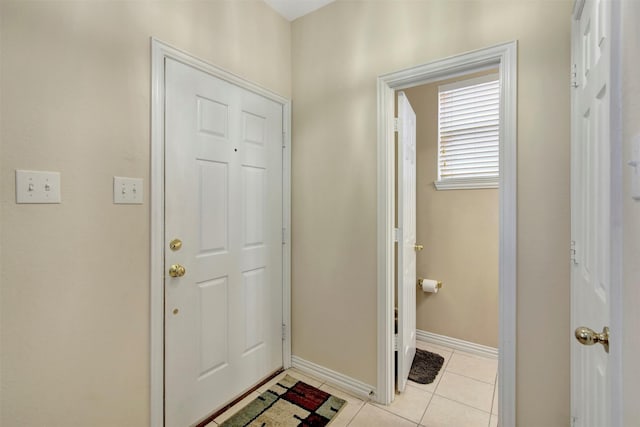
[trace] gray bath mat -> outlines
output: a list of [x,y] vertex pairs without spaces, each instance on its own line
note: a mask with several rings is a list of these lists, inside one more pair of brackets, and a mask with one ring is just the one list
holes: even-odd
[[444,362],[444,358],[438,354],[427,351],[426,350],[416,349],[416,353],[409,374],[409,380],[422,384],[428,384],[432,383],[440,370]]

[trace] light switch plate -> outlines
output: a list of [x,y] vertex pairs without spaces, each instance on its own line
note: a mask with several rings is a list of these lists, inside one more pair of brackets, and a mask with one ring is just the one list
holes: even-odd
[[143,178],[131,178],[114,176],[113,185],[113,204],[143,204]]
[[24,170],[16,170],[16,203],[21,204],[57,204],[61,203],[60,177],[60,172],[35,171]]

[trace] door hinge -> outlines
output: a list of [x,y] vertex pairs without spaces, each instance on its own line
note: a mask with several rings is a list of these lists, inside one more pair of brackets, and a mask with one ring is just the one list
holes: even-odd
[[398,132],[399,128],[399,118],[397,117],[393,119],[393,122],[394,132]]
[[572,64],[571,77],[571,87],[574,88],[578,88],[579,86],[577,80],[577,66],[574,62],[574,64]]
[[570,258],[573,265],[577,265],[578,264],[577,259],[577,245],[575,240],[572,240],[570,243]]
[[283,149],[286,148],[286,133],[284,130],[282,133],[282,147]]
[[576,426],[577,418],[578,417],[572,416],[570,418],[570,425],[571,427],[575,427]]
[[283,245],[286,244],[286,228],[282,228],[282,243]]
[[282,341],[285,341],[286,337],[286,325],[284,324],[282,324]]
[[398,228],[394,228],[393,231],[393,240],[394,242],[398,242],[400,237],[400,229]]

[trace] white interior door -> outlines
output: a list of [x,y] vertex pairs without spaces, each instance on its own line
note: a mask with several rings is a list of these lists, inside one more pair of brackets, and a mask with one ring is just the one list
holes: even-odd
[[397,388],[400,393],[404,391],[416,350],[416,212],[416,116],[404,92],[398,92],[398,196],[397,200],[398,206],[398,320]]
[[[166,88],[165,151],[165,426],[184,427],[198,422],[282,366],[282,134],[282,105],[168,58],[165,65]],[[168,273],[172,265],[184,266],[183,277],[173,277]],[[179,248],[170,248],[175,238],[182,242]]]
[[[609,128],[610,94],[610,41],[609,32],[610,2],[602,0],[588,0],[584,2],[577,2],[572,31],[572,52],[575,76],[572,98],[571,201],[573,260],[571,272],[572,328],[588,327],[598,333],[610,324],[610,136]],[[605,427],[611,425],[610,380],[609,356],[603,345],[584,346],[572,338],[572,414],[576,426]],[[583,339],[592,341],[599,338],[583,329]]]

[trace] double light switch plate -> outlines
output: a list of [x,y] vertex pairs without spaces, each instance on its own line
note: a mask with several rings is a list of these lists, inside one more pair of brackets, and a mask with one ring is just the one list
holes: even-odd
[[114,176],[113,187],[114,204],[143,204],[143,182],[142,178],[131,178]]
[[37,171],[25,170],[16,170],[16,203],[21,204],[57,204],[61,203],[60,172]]

